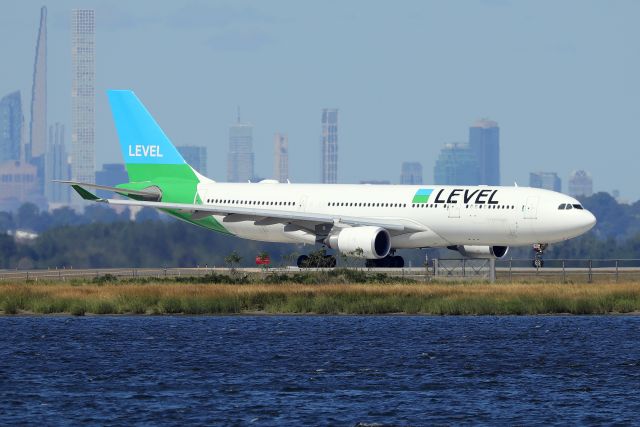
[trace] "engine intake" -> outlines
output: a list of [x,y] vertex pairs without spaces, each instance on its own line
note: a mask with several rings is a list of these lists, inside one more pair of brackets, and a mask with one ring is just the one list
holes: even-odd
[[387,230],[381,227],[365,226],[359,227],[343,228],[338,233],[330,235],[326,240],[328,246],[345,254],[368,259],[380,259],[385,257],[389,254],[390,248],[390,236]]
[[448,247],[448,249],[456,250],[457,251],[464,256],[468,258],[485,259],[498,259],[503,258],[507,253],[510,247],[506,246],[487,246],[465,245],[460,245],[456,246]]

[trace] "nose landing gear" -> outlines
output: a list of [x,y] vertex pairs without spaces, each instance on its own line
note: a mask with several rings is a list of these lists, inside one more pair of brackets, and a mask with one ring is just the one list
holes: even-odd
[[538,243],[540,244],[535,244],[533,245],[534,257],[532,264],[536,269],[542,268],[544,265],[543,254],[544,250],[548,247],[548,244],[544,243]]

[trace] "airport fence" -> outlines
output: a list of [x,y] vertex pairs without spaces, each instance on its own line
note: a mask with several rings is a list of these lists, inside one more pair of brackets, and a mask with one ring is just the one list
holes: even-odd
[[636,280],[640,280],[640,259],[545,259],[543,267],[539,268],[533,267],[531,259],[511,259],[489,260],[465,259],[434,259],[432,264],[433,276],[440,278],[464,278],[513,282],[530,280],[538,282],[543,281],[552,282],[582,282]]
[[[601,282],[605,281],[610,282],[636,280],[640,281],[640,259],[545,259],[543,268],[533,268],[531,259],[512,259],[490,260],[468,259],[436,259],[429,260],[423,267],[369,269],[358,266],[348,267],[372,273],[382,272],[390,276],[410,278],[419,281],[444,280],[475,280],[505,282]],[[211,268],[206,266],[193,268],[125,268],[79,269],[66,268],[58,269],[20,270],[0,270],[0,281],[33,281],[44,280],[48,281],[89,280],[107,275],[122,279],[149,278],[198,277],[213,273],[226,274],[230,272],[229,268]],[[262,268],[236,268],[235,271],[245,274],[290,274],[299,273],[301,269],[294,267]],[[321,271],[326,269],[304,269],[304,271]]]

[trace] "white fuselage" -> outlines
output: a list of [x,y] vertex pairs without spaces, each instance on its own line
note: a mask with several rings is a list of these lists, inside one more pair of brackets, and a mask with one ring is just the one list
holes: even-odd
[[[589,230],[595,223],[595,217],[588,211],[583,209],[578,201],[566,195],[548,190],[524,187],[454,186],[357,185],[253,183],[220,183],[205,181],[198,185],[198,195],[204,204],[246,208],[267,209],[332,215],[339,219],[342,216],[396,221],[407,225],[408,231],[391,232],[391,247],[395,249],[406,248],[439,247],[454,245],[496,245],[511,246],[558,242],[575,237]],[[254,217],[239,215],[214,215],[216,219],[230,232],[242,238],[262,241],[296,243],[316,243],[316,237],[328,230],[317,230],[307,224],[280,221],[258,220]],[[415,203],[418,191],[431,191],[427,202]],[[569,209],[558,209],[562,203],[580,207]],[[338,219],[333,226],[341,227]]]

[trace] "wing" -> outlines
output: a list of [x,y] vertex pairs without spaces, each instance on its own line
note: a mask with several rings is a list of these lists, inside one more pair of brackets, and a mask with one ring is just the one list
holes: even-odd
[[133,192],[125,189],[72,182],[68,182],[82,198],[86,200],[114,205],[137,206],[190,213],[192,218],[197,220],[212,215],[224,215],[226,220],[233,221],[236,216],[238,220],[254,220],[258,225],[272,223],[303,222],[314,224],[329,224],[335,226],[379,226],[397,234],[429,230],[428,228],[414,221],[401,218],[385,218],[346,216],[318,213],[302,212],[289,210],[234,207],[211,204],[197,204],[175,203],[141,200],[109,199],[99,198],[82,187],[88,187],[108,190],[123,194],[130,193],[134,196],[148,196],[157,194],[140,191]]

